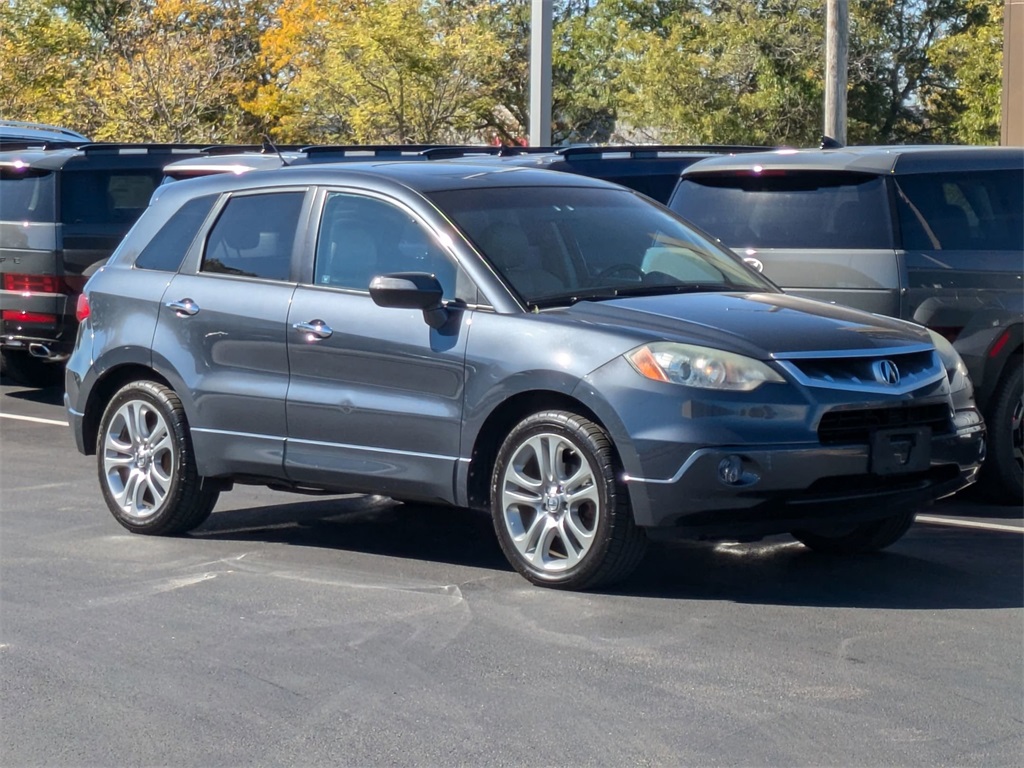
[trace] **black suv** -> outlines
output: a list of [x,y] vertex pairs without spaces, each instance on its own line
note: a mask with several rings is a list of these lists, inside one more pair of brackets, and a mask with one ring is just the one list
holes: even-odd
[[1024,493],[1022,334],[1024,316],[1024,151],[1014,148],[934,146],[892,146],[770,152],[704,160],[685,169],[669,207],[734,250],[788,292],[920,322],[951,340],[967,364],[987,421],[990,441],[985,487],[1009,503],[1021,503]]
[[25,386],[46,386],[62,381],[62,363],[68,355],[76,337],[75,301],[91,269],[108,257],[144,209],[162,177],[163,166],[176,159],[200,154],[200,147],[169,145],[83,144],[79,146],[0,151],[0,349],[4,374]]
[[[681,172],[689,166],[705,158],[722,155],[762,151],[765,147],[738,145],[605,145],[601,146],[577,146],[558,148],[501,148],[492,152],[493,159],[483,160],[508,166],[546,169],[602,179],[636,190],[663,204],[667,203],[676,186]],[[480,157],[469,157],[467,162],[480,162]],[[439,153],[434,155],[432,159],[449,159]]]

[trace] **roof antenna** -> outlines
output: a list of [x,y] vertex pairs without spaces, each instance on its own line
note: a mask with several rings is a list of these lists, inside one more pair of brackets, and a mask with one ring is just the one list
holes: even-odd
[[822,149],[836,149],[843,148],[844,145],[832,137],[826,135],[822,135],[819,148]]
[[263,139],[261,153],[264,154],[276,153],[285,167],[289,166],[288,162],[270,138],[269,134],[265,133],[261,135]]

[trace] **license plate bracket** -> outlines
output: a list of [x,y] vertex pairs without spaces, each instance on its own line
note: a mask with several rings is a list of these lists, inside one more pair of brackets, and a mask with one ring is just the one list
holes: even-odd
[[930,467],[932,430],[927,427],[912,427],[881,430],[876,431],[871,435],[870,470],[873,474],[884,475],[904,474],[925,471]]

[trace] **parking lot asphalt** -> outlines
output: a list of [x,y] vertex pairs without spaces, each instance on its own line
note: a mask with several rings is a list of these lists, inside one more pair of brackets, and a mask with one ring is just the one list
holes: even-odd
[[33,391],[2,383],[0,406],[0,764],[13,766],[456,765],[937,765],[1018,766],[1024,749],[1024,530],[1021,508],[992,506],[974,492],[928,508],[906,538],[878,555],[834,559],[810,552],[784,536],[750,544],[692,543],[654,546],[638,573],[621,587],[598,593],[565,593],[531,587],[506,565],[485,514],[397,503],[381,497],[303,497],[244,487],[223,495],[211,520],[188,537],[152,538],[129,535],[105,511],[92,459],[76,453],[56,390]]

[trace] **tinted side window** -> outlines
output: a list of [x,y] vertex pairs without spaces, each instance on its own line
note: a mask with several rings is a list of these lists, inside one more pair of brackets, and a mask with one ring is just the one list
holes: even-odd
[[240,196],[230,199],[208,237],[201,271],[280,280],[289,279],[290,264],[304,193],[296,191]]
[[75,225],[119,224],[125,229],[138,218],[148,205],[153,192],[161,179],[161,171],[157,169],[121,169],[115,170],[83,169],[63,171],[60,185],[61,220],[73,229]]
[[399,272],[424,272],[434,274],[442,285],[445,298],[454,298],[457,294],[458,269],[448,255],[434,240],[428,229],[409,214],[393,205],[377,199],[342,193],[330,193],[326,201],[317,245],[314,283],[367,291],[372,277],[379,274]]
[[183,259],[217,197],[215,194],[189,200],[177,211],[152,238],[139,255],[135,262],[137,268],[175,272],[179,269]]
[[761,174],[717,176],[698,175],[683,178],[671,202],[673,210],[731,247],[836,249],[841,248],[879,249],[892,247],[891,221],[884,182],[879,176],[852,173],[782,172],[767,171]]
[[26,168],[4,167],[0,169],[0,218],[7,221],[54,222],[54,178],[52,172]]
[[1002,250],[1019,251],[1024,249],[1024,172],[1008,170],[1004,171],[949,172],[907,175],[897,178],[897,196],[903,248],[910,250]]

